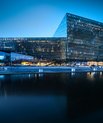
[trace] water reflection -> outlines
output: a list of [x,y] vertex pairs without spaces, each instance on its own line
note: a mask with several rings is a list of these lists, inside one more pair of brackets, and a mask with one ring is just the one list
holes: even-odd
[[71,72],[71,75],[72,77],[75,76],[75,72]]
[[43,73],[42,73],[38,75],[40,76],[38,77],[43,77]]
[[88,120],[91,120],[86,116],[89,116],[93,122],[93,118],[91,118],[91,114],[93,117],[93,112],[95,112],[95,117],[97,116],[96,113],[98,113],[101,109],[101,113],[103,113],[103,102],[102,98],[103,92],[103,73],[101,72],[92,72],[90,73],[70,73],[48,74],[31,74],[5,75],[1,75],[0,77],[0,122],[2,123],[1,121],[5,121],[6,123],[6,119],[12,123],[13,122],[17,122],[22,121],[20,122],[30,123],[35,122],[40,123],[45,122],[50,123],[54,122],[65,123],[69,122],[72,123],[83,122],[83,123]]
[[87,75],[87,79],[93,81],[96,79],[102,79],[103,77],[103,73],[101,72],[88,72]]
[[[88,75],[87,76],[88,77],[84,77],[85,75],[82,74],[78,76],[77,77],[78,73],[77,74],[74,80],[73,76],[69,81],[67,92],[67,109],[68,109],[67,111],[69,119],[74,120],[72,121],[77,123],[77,121],[80,122],[89,122],[89,118],[88,121],[86,121],[88,117],[87,117],[88,115],[90,119],[94,122],[95,122],[93,117],[92,117],[91,119],[91,115],[93,116],[94,114],[95,111],[95,117],[98,117],[98,112],[100,111],[103,115],[103,101],[102,97],[103,93],[103,80],[100,78],[103,78],[103,74],[101,73],[91,72],[93,73],[83,73]],[[90,82],[93,81],[93,83]],[[99,117],[102,118],[102,116]],[[103,122],[103,119],[101,119],[102,120]]]
[[63,122],[65,118],[66,104],[66,97],[64,96],[11,96],[7,98],[1,98],[0,101],[0,122],[3,123],[8,123],[6,122],[15,123],[39,123],[48,122],[52,123],[55,119],[56,120],[61,123],[62,122]]
[[0,79],[4,79],[5,76],[4,75],[0,75]]
[[65,83],[63,83],[64,79],[62,75],[61,74],[61,78],[59,75],[45,74],[20,74],[16,75],[1,75],[4,77],[0,78],[0,95],[4,96],[6,92],[8,96],[9,95],[25,95],[29,94],[27,95],[44,94],[61,94],[66,92],[64,91],[66,86],[65,87]]
[[96,72],[89,72],[88,71],[87,76],[88,79],[93,81],[94,79],[95,81],[95,76]]
[[100,78],[103,79],[103,72],[100,72]]

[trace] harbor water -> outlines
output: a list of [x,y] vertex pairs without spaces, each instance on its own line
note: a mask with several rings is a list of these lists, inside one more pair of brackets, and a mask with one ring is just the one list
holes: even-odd
[[8,123],[6,122],[15,123],[86,123],[91,122],[95,123],[103,121],[103,73],[101,72],[94,72],[76,73],[72,72],[70,73],[47,73],[49,74],[44,73],[26,74],[4,75],[0,75],[0,123]]

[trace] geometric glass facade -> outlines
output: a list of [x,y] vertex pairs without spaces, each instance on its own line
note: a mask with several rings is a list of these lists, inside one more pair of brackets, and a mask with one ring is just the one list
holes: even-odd
[[10,52],[10,51],[13,52],[25,55],[29,55],[34,57],[34,59],[45,60],[57,60],[66,59],[65,50],[65,38],[0,38],[0,45],[1,45],[0,49],[1,51]]
[[65,59],[65,38],[25,38],[23,39],[19,39],[13,42],[15,42],[15,52],[27,55],[30,55],[34,57],[34,59],[50,60],[61,59]]
[[73,59],[76,60],[84,60],[88,61],[89,60],[93,60],[98,61],[103,60],[103,23],[97,22],[96,21],[85,18],[78,16],[76,16],[71,14],[67,14],[67,30],[68,28],[67,33],[67,56],[68,60],[69,58],[73,60]]
[[103,61],[103,23],[98,22],[93,20],[82,17],[68,13],[67,13],[63,19],[59,26],[54,34],[54,37],[49,37],[51,38],[46,37],[42,38],[0,38],[0,51],[11,52],[13,52],[25,55],[29,55],[34,57],[34,59],[45,60],[58,60],[77,61]]
[[25,55],[12,52],[11,53],[11,62],[14,62],[21,61],[19,62],[24,61],[33,61],[35,59],[31,56]]
[[67,16],[65,15],[63,19],[59,25],[53,36],[54,37],[67,37]]
[[[99,22],[89,19],[75,15],[68,13],[67,13],[65,17],[66,18],[65,21],[67,22],[64,22],[64,18],[61,25],[60,23],[60,26],[64,27],[66,26],[62,24],[65,24],[66,24],[67,28],[66,28],[67,33],[66,48],[66,59],[69,61],[99,61],[103,61],[103,23]],[[53,35],[59,35],[58,33],[60,32],[61,35],[61,31],[64,35],[65,31],[61,30],[58,31],[58,29],[63,29],[59,26],[55,34]]]

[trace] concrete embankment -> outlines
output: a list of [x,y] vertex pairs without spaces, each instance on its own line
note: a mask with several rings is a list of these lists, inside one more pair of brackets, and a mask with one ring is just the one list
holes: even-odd
[[47,67],[30,67],[32,66],[28,67],[30,66],[27,67],[23,66],[17,67],[11,66],[13,67],[9,66],[4,66],[6,67],[0,67],[0,74],[16,74],[31,73],[58,73],[62,72],[60,73],[67,72],[102,72],[103,71],[103,67],[90,67],[86,66],[84,67],[85,66],[81,67],[73,67],[61,66],[57,67],[59,66]]

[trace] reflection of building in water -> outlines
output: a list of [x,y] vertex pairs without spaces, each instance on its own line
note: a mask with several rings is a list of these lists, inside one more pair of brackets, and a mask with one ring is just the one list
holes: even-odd
[[100,78],[102,79],[103,77],[103,73],[101,72],[87,72],[87,79],[92,81],[99,77]]
[[0,75],[0,81],[4,79],[5,77],[5,75]]
[[[73,120],[77,118],[78,119],[80,118],[80,122],[81,122],[81,118],[80,117],[83,116],[87,116],[88,118],[88,114],[93,114],[93,116],[95,111],[96,113],[96,110],[98,115],[98,111],[101,110],[102,107],[103,109],[103,102],[102,98],[103,92],[103,82],[101,78],[100,79],[100,74],[102,73],[97,73],[96,75],[96,79],[92,81],[92,82],[87,79],[86,77],[79,81],[77,80],[79,79],[69,80],[70,85],[69,83],[68,85],[67,92],[67,112],[69,119],[73,119]],[[88,74],[87,78],[89,75],[90,79],[92,79],[92,75],[94,78],[94,73],[88,73]],[[91,115],[90,116],[91,119]],[[94,120],[94,117],[93,118]]]
[[[53,37],[47,38],[49,37],[41,38],[0,38],[0,50],[3,51],[13,51],[16,53],[24,54],[25,55],[29,55],[34,57],[34,59],[43,60],[65,60],[68,62],[72,61],[77,62],[79,63],[77,64],[85,64],[87,63],[84,63],[88,61],[87,65],[102,65],[103,67],[103,23],[98,22],[93,20],[82,17],[68,13],[67,13],[63,19],[61,23],[57,29]],[[96,62],[99,61],[98,63]]]
[[[0,78],[0,95],[4,96],[7,95],[7,96],[12,95],[29,95],[27,94],[34,95],[39,95],[37,94],[44,95],[63,95],[65,93],[66,83],[66,81],[59,75],[61,74],[48,74],[44,73],[46,74],[39,73],[41,74],[37,73],[39,74],[35,73],[37,74],[19,74],[15,75],[17,74],[11,75],[1,75]],[[63,82],[64,80],[65,82]]]
[[103,79],[103,72],[100,72],[100,78]]
[[96,72],[88,72],[87,75],[87,79],[92,80],[92,81],[95,80],[95,76]]
[[75,76],[75,72],[71,72],[71,75],[72,77]]

